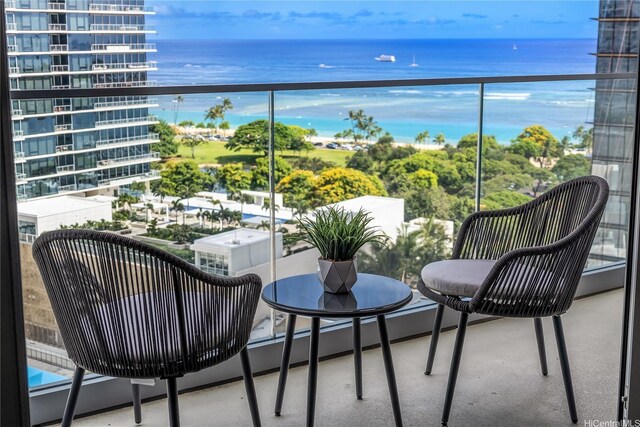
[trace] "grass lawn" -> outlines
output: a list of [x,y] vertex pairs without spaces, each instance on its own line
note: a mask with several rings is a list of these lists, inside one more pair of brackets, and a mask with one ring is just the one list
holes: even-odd
[[[195,148],[195,161],[199,164],[220,164],[236,162],[241,162],[249,164],[255,164],[256,159],[263,156],[248,150],[242,150],[238,152],[230,151],[224,148],[224,142],[213,142],[213,141]],[[341,166],[345,166],[347,158],[351,156],[354,152],[341,150],[319,149],[315,149],[306,153],[302,152],[301,157],[318,157],[323,160],[328,161],[332,161]],[[191,160],[191,149],[180,144],[178,153],[185,160]],[[293,161],[298,158],[298,154],[287,150],[281,153],[279,151],[276,155],[281,155],[286,160]]]

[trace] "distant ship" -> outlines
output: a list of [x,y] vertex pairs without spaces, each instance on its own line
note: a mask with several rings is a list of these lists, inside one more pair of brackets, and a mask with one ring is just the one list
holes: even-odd
[[513,44],[513,50],[517,50],[518,49],[516,45],[517,44]]
[[415,60],[415,55],[413,55],[413,61],[410,65],[409,63],[409,67],[417,67],[420,65],[416,63]]
[[395,62],[396,60],[395,56],[394,55],[390,55],[382,54],[377,57],[375,57],[375,60],[381,62]]

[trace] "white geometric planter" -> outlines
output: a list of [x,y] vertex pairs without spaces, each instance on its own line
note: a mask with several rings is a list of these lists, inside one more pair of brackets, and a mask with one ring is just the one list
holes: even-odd
[[337,294],[346,294],[350,292],[352,287],[357,282],[357,258],[347,261],[333,261],[320,258],[318,260],[318,276],[326,292]]

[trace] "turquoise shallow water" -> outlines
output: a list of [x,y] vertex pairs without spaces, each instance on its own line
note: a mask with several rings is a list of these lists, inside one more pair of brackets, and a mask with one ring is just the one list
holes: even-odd
[[[569,39],[563,40],[423,40],[293,41],[157,41],[158,52],[153,59],[158,61],[159,70],[148,77],[162,84],[221,84],[255,82],[287,82],[482,76],[593,73],[596,61],[589,53],[595,50],[595,40]],[[331,136],[349,126],[344,120],[350,110],[362,109],[400,141],[409,142],[420,132],[428,129],[432,136],[443,132],[448,140],[454,141],[464,134],[477,131],[478,122],[478,85],[335,90],[276,93],[276,118],[286,123],[315,128],[321,136]],[[496,84],[485,86],[485,133],[495,135],[501,143],[507,143],[529,124],[543,124],[559,138],[593,118],[593,82],[572,81],[568,82]],[[229,96],[236,107],[226,117],[233,127],[267,115],[267,93],[245,93],[203,96],[186,96],[178,115],[178,120],[203,121],[204,109]],[[161,105],[157,115],[173,123],[175,104],[169,96],[158,100]],[[396,63],[379,63],[372,58],[382,53],[395,54]],[[419,67],[409,67],[414,54]]]

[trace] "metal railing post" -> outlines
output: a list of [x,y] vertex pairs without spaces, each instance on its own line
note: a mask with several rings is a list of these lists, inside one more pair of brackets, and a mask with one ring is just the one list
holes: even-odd
[[475,210],[480,211],[481,188],[482,176],[482,159],[483,137],[484,103],[484,93],[485,83],[479,83],[479,98],[478,117],[477,148],[475,194]]
[[[269,136],[268,158],[269,168],[269,191],[270,203],[269,207],[270,241],[270,279],[272,282],[276,280],[276,245],[275,214],[276,210],[275,201],[275,95],[274,91],[268,91]],[[272,308],[270,312],[271,320],[271,334],[274,338],[276,333],[275,316],[275,312]]]

